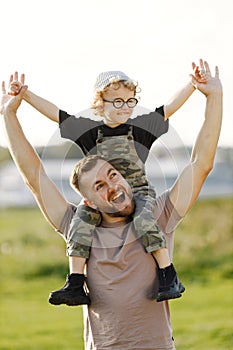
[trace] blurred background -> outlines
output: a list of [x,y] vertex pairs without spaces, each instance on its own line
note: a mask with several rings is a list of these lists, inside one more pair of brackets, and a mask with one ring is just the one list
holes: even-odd
[[[180,172],[188,161],[191,153],[191,147],[183,145],[173,146],[169,146],[169,138],[174,139],[175,132],[172,127],[167,134],[155,142],[146,164],[146,168],[148,176],[151,182],[156,189],[157,193],[160,194],[172,185]],[[75,203],[79,203],[80,197],[71,187],[69,181],[70,175],[73,168],[77,161],[82,158],[82,154],[77,146],[68,141],[58,141],[59,145],[51,145],[36,147],[38,153],[41,157],[47,172],[68,201]],[[0,208],[7,208],[19,206],[24,207],[29,207],[37,205],[30,191],[24,183],[19,173],[6,148],[0,146]],[[233,148],[229,147],[218,147],[217,154],[215,160],[215,165],[201,191],[199,198],[201,199],[206,198],[233,197]]]
[[[0,74],[1,80],[8,80],[10,74],[16,70],[25,73],[29,89],[70,113],[83,115],[90,106],[95,78],[103,70],[122,70],[138,82],[141,89],[139,106],[151,110],[165,103],[178,89],[188,81],[192,61],[198,62],[199,58],[207,59],[213,72],[217,63],[224,90],[224,118],[214,167],[207,180],[194,207],[177,229],[174,262],[187,289],[182,298],[171,303],[172,319],[177,350],[198,350],[202,349],[229,350],[233,348],[232,262],[233,250],[233,122],[232,114],[233,46],[232,0],[185,0],[169,1],[139,0],[119,1],[103,0],[95,1],[61,0],[19,1],[1,2],[1,41]],[[54,307],[47,302],[49,292],[61,287],[68,272],[68,263],[65,253],[65,243],[49,226],[37,208],[33,198],[18,174],[7,150],[2,126],[0,132],[0,350],[32,350],[83,349],[82,308]],[[155,143],[146,165],[149,177],[159,194],[172,184],[189,159],[192,146],[203,120],[205,100],[201,94],[195,92],[186,103],[170,120],[170,130]],[[19,117],[28,139],[36,148],[49,175],[69,201],[77,203],[79,198],[69,185],[70,172],[77,160],[82,156],[78,148],[70,142],[61,140],[57,125],[43,117],[30,106],[23,102],[19,112]]]

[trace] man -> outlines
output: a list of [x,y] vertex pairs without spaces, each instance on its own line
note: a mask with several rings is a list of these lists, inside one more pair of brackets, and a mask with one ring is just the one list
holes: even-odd
[[[133,205],[131,189],[122,176],[105,160],[98,158],[92,159],[90,157],[78,164],[73,173],[72,180],[73,186],[81,192],[84,197],[85,204],[100,211],[102,216],[102,224],[96,230],[87,267],[87,281],[92,303],[85,311],[85,345],[87,350],[95,349],[140,350],[159,349],[170,350],[175,349],[173,344],[168,302],[157,303],[154,299],[153,278],[157,280],[155,264],[153,257],[145,252],[140,241],[135,239],[134,230],[130,217],[133,211]],[[165,236],[171,256],[173,246],[174,230],[179,221],[187,213],[194,203],[208,174],[212,168],[221,126],[222,112],[222,90],[217,66],[213,78],[207,63],[200,60],[200,66],[201,74],[207,78],[207,83],[198,83],[193,75],[193,85],[206,96],[206,105],[205,118],[194,146],[190,162],[179,176],[172,188],[157,198],[155,216]],[[34,195],[42,212],[50,224],[66,237],[68,233],[70,224],[76,208],[67,202],[46,174],[40,160],[32,147],[26,139],[17,118],[16,113],[26,89],[25,85],[17,97],[7,96],[4,82],[1,109],[8,139],[9,150],[22,176]]]

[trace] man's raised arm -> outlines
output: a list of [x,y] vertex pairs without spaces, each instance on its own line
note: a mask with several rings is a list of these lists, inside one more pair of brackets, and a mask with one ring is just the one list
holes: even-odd
[[207,79],[206,83],[198,83],[194,76],[192,76],[194,86],[206,96],[206,104],[204,121],[199,133],[192,151],[190,163],[182,172],[171,189],[170,192],[170,198],[180,216],[184,216],[192,206],[196,200],[205,181],[210,171],[212,170],[221,128],[222,116],[222,86],[219,77],[219,72],[217,66],[215,69],[215,76],[212,76],[207,62],[200,61],[200,69],[202,74]]
[[3,81],[2,86],[2,90],[3,94],[1,99],[0,112],[2,116],[7,137],[8,147],[14,161],[22,177],[34,196],[42,212],[51,225],[56,228],[59,228],[62,219],[67,208],[68,204],[56,187],[46,174],[40,159],[34,149],[28,141],[25,136],[17,117],[17,111],[21,103],[24,94],[27,89],[26,85],[22,87],[20,93],[16,96],[12,96],[6,93],[5,84]]

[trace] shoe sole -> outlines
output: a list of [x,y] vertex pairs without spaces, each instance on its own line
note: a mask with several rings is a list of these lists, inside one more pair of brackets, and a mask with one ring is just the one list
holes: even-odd
[[58,306],[59,305],[75,306],[88,305],[91,303],[89,302],[90,303],[85,302],[81,303],[77,303],[73,302],[75,303],[60,301],[48,300],[50,304]]
[[50,298],[49,296],[48,302],[53,305],[61,305],[63,304],[69,306],[75,306],[84,305],[88,305],[90,304],[90,300],[88,299],[89,300],[76,301],[66,300],[59,298],[55,298],[51,296]]
[[158,302],[159,302],[163,301],[168,300],[179,298],[183,295],[181,293],[177,293],[175,294],[166,294],[159,297],[159,295],[156,300]]
[[173,294],[167,294],[166,296],[166,294],[160,297],[157,297],[157,302],[173,299],[179,298],[183,295],[180,294],[183,293],[185,291],[185,287],[180,283],[179,284],[179,293]]

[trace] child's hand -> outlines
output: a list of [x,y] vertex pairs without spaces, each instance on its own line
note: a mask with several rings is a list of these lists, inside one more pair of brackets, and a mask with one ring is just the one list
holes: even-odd
[[10,76],[9,84],[8,89],[7,91],[9,95],[14,96],[18,95],[22,87],[23,86],[24,86],[25,79],[25,75],[23,74],[21,74],[20,81],[18,79],[18,72],[16,72]]
[[193,76],[194,76],[196,81],[199,83],[207,83],[207,78],[205,73],[202,68],[201,69],[200,67],[201,66],[202,67],[203,65],[203,63],[202,58],[200,61],[200,66],[199,66],[198,66],[193,62],[192,61]]

